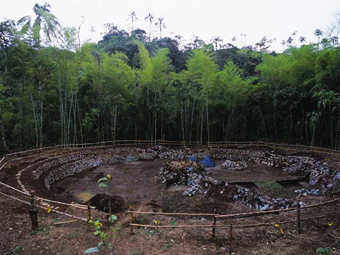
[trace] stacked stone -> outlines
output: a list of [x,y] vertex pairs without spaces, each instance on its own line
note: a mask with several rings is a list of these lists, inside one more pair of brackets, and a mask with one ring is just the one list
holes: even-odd
[[188,187],[183,193],[183,195],[192,196],[198,193],[202,194],[206,194],[213,183],[218,182],[210,177],[207,177],[207,173],[203,165],[192,161],[183,161],[181,162],[173,161],[171,162],[167,162],[160,170],[160,175],[162,183],[168,185],[172,184],[177,185],[187,185]]
[[184,161],[180,162],[176,161],[170,161],[166,163],[165,163],[163,167],[160,169],[160,175],[162,183],[169,185],[169,184],[173,184],[177,185],[181,184],[188,185],[188,181],[189,181],[196,177],[202,179],[205,175],[206,177],[206,171],[204,168],[204,166],[195,162],[189,161]]
[[84,158],[84,155],[82,154],[74,154],[63,157],[61,157],[55,160],[53,160],[42,165],[37,168],[36,170],[32,171],[33,177],[34,179],[38,180],[43,173],[48,171],[52,168],[56,166],[61,165],[67,163],[71,161],[75,161]]
[[247,168],[247,163],[244,161],[236,161],[226,160],[222,165],[222,167],[228,170],[242,170]]
[[278,199],[271,198],[265,195],[263,195],[257,191],[253,189],[249,189],[241,187],[239,187],[237,193],[237,195],[234,195],[233,199],[234,201],[238,201],[245,205],[249,206],[250,208],[254,208],[261,211],[280,209],[281,209],[298,206],[296,201],[292,201],[284,198],[276,198]]

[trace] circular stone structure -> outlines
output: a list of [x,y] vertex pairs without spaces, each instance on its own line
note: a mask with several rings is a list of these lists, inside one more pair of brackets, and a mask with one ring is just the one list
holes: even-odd
[[[85,203],[106,190],[99,189],[97,180],[109,174],[112,176],[110,189],[120,207],[117,212],[125,210],[129,204],[141,205],[147,205],[153,210],[161,209],[166,212],[208,212],[206,204],[210,208],[216,207],[220,213],[228,212],[229,203],[234,201],[259,210],[268,210],[296,206],[296,197],[315,197],[321,195],[339,194],[340,186],[340,175],[336,165],[331,165],[326,157],[301,154],[297,155],[283,154],[256,148],[240,149],[197,147],[182,147],[142,146],[140,147],[108,147],[88,148],[79,150],[73,149],[61,149],[48,151],[15,159],[9,161],[2,174],[2,180],[12,186],[24,191],[35,190],[39,196],[59,201]],[[214,167],[204,169],[204,173],[191,174],[192,165],[185,163],[189,161],[189,157],[196,157],[198,163],[207,155],[218,164]],[[225,162],[238,162],[242,171],[227,171]],[[176,162],[171,171],[163,171],[168,161]],[[174,170],[180,177],[180,181],[170,172]],[[168,181],[170,177],[176,181]],[[180,166],[181,172],[177,171]]]

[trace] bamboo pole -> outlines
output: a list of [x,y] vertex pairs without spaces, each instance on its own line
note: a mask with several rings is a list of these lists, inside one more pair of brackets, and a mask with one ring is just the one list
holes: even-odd
[[234,225],[230,224],[230,241],[229,254],[231,255],[232,253],[232,246],[233,232],[233,226]]
[[163,225],[165,226],[159,225],[151,225],[137,224],[133,223],[129,225],[132,226],[137,227],[154,228],[213,228],[211,227],[220,228],[224,228],[224,226],[212,225],[173,225],[175,226],[169,225]]
[[131,211],[131,210],[127,212],[129,213],[138,214],[155,215],[159,215],[176,216],[201,216],[212,217],[217,216],[219,215],[213,214],[207,214],[191,213],[170,213],[154,212],[147,212]]
[[59,225],[71,223],[75,222],[79,222],[79,220],[75,219],[77,220],[72,220],[61,222],[56,222],[52,224],[54,225]]
[[34,193],[35,193],[33,189],[30,194],[31,195],[30,198],[30,205],[29,214],[31,219],[32,225],[32,230],[36,230],[38,227],[38,221],[37,217],[38,211],[35,207],[34,202]]
[[215,217],[220,218],[229,218],[227,219],[237,218],[252,217],[265,215],[272,214],[278,214],[282,212],[294,211],[298,208],[292,207],[294,208],[281,209],[277,210],[265,211],[256,212],[244,213],[233,214],[225,215],[218,215]]
[[[54,209],[51,209],[51,212],[53,212],[69,217],[73,218],[87,222],[87,219],[76,216],[66,213],[58,211]],[[20,202],[23,203],[30,205],[30,202],[27,202],[12,196],[8,195],[4,193],[0,192],[1,195],[3,195],[12,199]],[[45,208],[44,207],[39,205],[35,205],[36,208],[41,208],[39,209],[45,210]]]
[[[87,206],[85,205],[65,203],[63,202],[51,200],[36,196],[35,197],[36,200],[40,200],[48,202],[53,203],[64,205],[74,207],[78,209],[82,209],[87,210]],[[30,196],[30,194],[26,192],[24,192],[6,184],[2,182],[0,182],[0,185],[2,185],[17,192],[27,196]],[[91,206],[91,209],[95,209],[95,207]]]
[[[138,214],[153,215],[177,216],[197,216],[223,218],[227,219],[240,218],[251,217],[267,215],[272,214],[279,214],[283,212],[285,212],[294,211],[298,209],[297,207],[291,207],[293,208],[282,209],[267,211],[254,212],[246,213],[242,213],[225,215],[213,214],[191,213],[173,213],[151,212],[146,212],[132,211],[128,211],[128,213]],[[315,207],[322,206],[340,201],[340,198],[339,198],[325,202],[313,205],[305,206],[301,208],[305,209],[311,208]]]
[[133,222],[134,218],[133,213],[134,215],[133,210],[133,206],[129,206],[129,212],[130,226],[130,230],[129,234],[131,235],[135,234],[133,232],[133,226],[134,226]]
[[[230,226],[222,225],[175,225],[177,226],[167,225],[162,226],[158,225],[151,225],[137,224],[133,223],[129,225],[131,225],[135,227],[156,228],[213,228],[213,227],[217,229],[230,229]],[[296,220],[290,220],[292,221],[287,221],[264,223],[255,224],[241,225],[233,225],[233,229],[250,228],[262,227],[269,226],[273,226],[276,224],[285,224],[296,223]],[[333,214],[331,215],[325,215],[301,219],[301,221],[306,221],[313,220],[321,218],[329,217],[333,215],[337,215],[338,214]]]
[[87,221],[88,223],[91,219],[91,210],[90,201],[87,202],[88,217],[88,221]]
[[301,208],[300,201],[298,201],[297,216],[297,231],[300,236],[301,232],[301,225],[300,220],[301,220],[300,216],[301,218],[300,212]]
[[[214,227],[212,229],[212,238],[215,239],[215,233],[216,227],[215,229],[216,222],[216,218],[214,215],[213,221],[213,225]],[[216,210],[218,209],[214,208],[214,213],[216,216]]]

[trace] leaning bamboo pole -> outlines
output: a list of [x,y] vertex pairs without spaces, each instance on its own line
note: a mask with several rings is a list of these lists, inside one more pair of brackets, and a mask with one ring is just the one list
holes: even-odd
[[[69,214],[64,212],[60,212],[60,211],[54,209],[50,209],[51,211],[52,212],[63,215],[68,217],[77,219],[83,221],[87,222],[87,219],[85,218],[83,218]],[[30,205],[30,203],[17,198],[6,194],[1,192],[0,193],[0,194],[7,197],[22,203]],[[34,205],[34,206],[43,210],[45,210],[47,209],[42,206],[38,205]]]
[[[35,195],[36,200],[41,200],[47,202],[58,204],[74,207],[78,209],[82,209],[87,210],[87,206],[86,205],[82,205],[73,203],[66,203],[58,201],[51,200],[44,198],[36,196]],[[30,196],[31,195],[27,192],[24,192],[15,188],[4,183],[0,182],[0,185],[2,185],[17,192],[22,194],[26,196]],[[91,207],[91,209],[95,209],[95,207]]]
[[217,214],[213,214],[195,213],[172,213],[154,212],[147,212],[131,211],[127,211],[127,213],[139,214],[152,215],[158,215],[175,216],[202,216],[213,217],[219,215]]
[[[138,227],[153,228],[209,228],[228,229],[230,228],[229,224],[228,226],[224,225],[151,225],[139,224],[131,223],[130,226]],[[267,223],[252,224],[242,225],[234,225],[233,223],[233,228],[239,229],[244,228],[251,228],[267,226],[275,226],[273,225],[278,224],[282,225],[283,224],[296,223],[296,220],[292,220],[290,221],[279,221]],[[331,215],[324,215],[313,217],[306,218],[299,220],[302,221],[306,221],[318,219],[322,218],[331,217],[332,215],[336,215],[338,214],[333,214]]]

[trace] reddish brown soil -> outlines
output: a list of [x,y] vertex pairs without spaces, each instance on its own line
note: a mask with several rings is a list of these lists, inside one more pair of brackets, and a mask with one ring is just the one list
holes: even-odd
[[[77,198],[77,194],[86,191],[94,194],[104,192],[97,187],[97,179],[107,174],[112,174],[112,194],[123,198],[127,205],[131,203],[137,211],[148,211],[208,213],[216,207],[218,213],[236,213],[253,211],[248,207],[236,202],[232,202],[231,196],[223,195],[185,197],[181,195],[183,191],[171,188],[167,189],[161,184],[158,177],[159,169],[164,162],[160,160],[124,163],[119,163],[88,170],[60,181],[53,185],[52,190],[59,190],[61,194],[56,194],[47,191],[42,182],[33,182],[30,176],[30,171],[39,165],[39,161],[54,156],[54,152],[47,152],[14,162],[10,167],[5,167],[0,174],[0,180],[18,188],[15,175],[18,171],[31,165],[22,175],[22,181],[28,189],[35,189],[38,195],[47,198],[63,201],[71,201]],[[0,195],[0,212],[2,217],[0,227],[0,254],[83,254],[87,248],[95,246],[100,241],[93,234],[93,229],[88,227],[82,222],[76,222],[57,226],[53,223],[71,220],[64,216],[39,210],[39,221],[40,227],[38,231],[32,233],[30,220],[28,214],[28,206]],[[273,226],[250,228],[234,229],[232,244],[234,254],[315,254],[316,248],[332,245],[336,237],[340,237],[340,219],[339,206],[333,205],[302,212],[302,218],[306,218],[321,215],[333,215],[319,220],[307,221],[302,222],[302,234],[297,236],[296,223],[283,225],[284,234],[279,234],[279,229]],[[225,254],[230,244],[229,229],[221,229],[217,231],[215,241],[211,236],[211,229],[162,229],[158,230],[138,228],[134,229],[135,235],[129,236],[128,231],[128,213],[122,213],[117,215],[123,227],[113,239],[116,254]],[[294,188],[285,188],[270,184],[280,179],[295,178],[277,169],[251,166],[247,169],[242,171],[228,171],[218,168],[210,169],[209,174],[215,178],[232,182],[254,181],[262,191],[270,195],[291,194]],[[139,215],[134,221],[138,224],[153,224],[154,220],[159,220],[161,225],[212,224],[212,218],[196,217],[192,218]],[[230,225],[254,224],[265,222],[287,221],[296,219],[296,212],[271,216],[240,219],[225,221],[217,221],[218,225]],[[61,207],[59,209],[78,216],[86,217],[86,211],[76,210],[71,208]],[[326,197],[306,197],[304,202],[317,203],[331,199]],[[107,228],[105,216],[98,212],[93,212],[95,218],[100,219]],[[28,200],[14,192],[1,187],[1,192]],[[339,158],[331,158],[332,166],[339,166]]]

